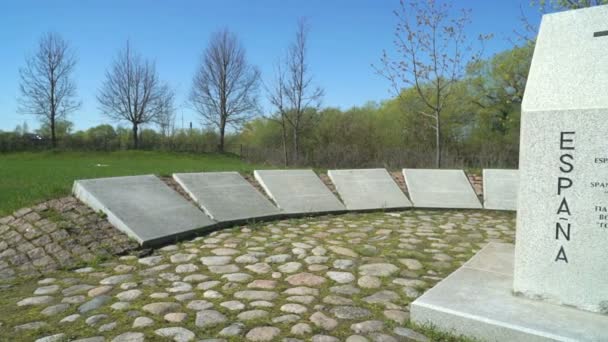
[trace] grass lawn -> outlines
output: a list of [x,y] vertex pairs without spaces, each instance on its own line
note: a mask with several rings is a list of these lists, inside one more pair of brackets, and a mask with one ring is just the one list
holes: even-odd
[[230,171],[251,172],[255,167],[231,156],[214,154],[190,154],[140,151],[94,152],[35,152],[0,154],[0,217],[10,214],[15,210],[45,200],[62,196],[69,195],[74,180],[79,179],[145,174],[168,175],[176,172],[217,171]]

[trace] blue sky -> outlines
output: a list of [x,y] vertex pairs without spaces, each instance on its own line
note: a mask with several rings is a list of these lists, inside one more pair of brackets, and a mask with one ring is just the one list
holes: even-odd
[[[243,0],[209,1],[107,0],[103,1],[75,0],[34,1],[30,0],[2,0],[0,6],[0,130],[9,131],[26,120],[30,128],[39,126],[36,117],[16,113],[19,81],[18,68],[23,66],[25,57],[33,52],[41,35],[48,31],[58,32],[75,48],[79,60],[75,76],[82,107],[69,118],[79,130],[110,121],[99,112],[95,98],[107,67],[128,38],[133,47],[145,57],[155,60],[160,77],[170,83],[177,93],[178,116],[180,127],[182,112],[186,124],[192,120],[195,127],[201,127],[200,119],[184,105],[199,58],[212,32],[227,26],[239,36],[247,51],[249,61],[261,69],[263,81],[271,81],[273,63],[282,55],[293,38],[298,17],[307,17],[311,27],[309,38],[309,63],[317,84],[325,89],[324,105],[338,107],[345,109],[372,101],[380,101],[390,97],[387,82],[375,73],[369,64],[378,63],[383,49],[391,50],[395,20],[392,11],[398,7],[398,0]],[[499,1],[455,0],[455,7],[472,8],[472,23],[469,27],[469,36],[474,37],[481,33],[493,33],[494,37],[485,47],[486,56],[512,47],[513,30],[521,26],[519,19],[522,8],[533,23],[541,19],[537,11],[529,6],[529,0],[503,0]]]

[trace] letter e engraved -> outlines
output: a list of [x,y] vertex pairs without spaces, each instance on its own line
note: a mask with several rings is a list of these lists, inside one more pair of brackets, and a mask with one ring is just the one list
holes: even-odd
[[567,135],[573,135],[576,133],[574,132],[560,132],[560,149],[563,150],[573,150],[575,149],[573,145],[569,146],[566,146],[567,143],[573,143],[574,141],[573,137],[569,139],[566,138]]

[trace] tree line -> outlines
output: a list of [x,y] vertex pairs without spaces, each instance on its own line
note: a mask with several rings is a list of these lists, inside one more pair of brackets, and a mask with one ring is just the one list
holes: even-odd
[[[394,32],[394,45],[379,54],[379,62],[371,65],[371,70],[386,79],[393,96],[389,100],[344,110],[321,106],[325,91],[315,83],[307,58],[309,25],[303,18],[298,21],[294,39],[274,65],[274,73],[271,82],[262,83],[259,69],[248,62],[245,49],[236,34],[226,29],[214,33],[199,61],[187,101],[209,128],[202,130],[175,128],[175,94],[171,87],[159,77],[153,61],[141,57],[127,42],[107,69],[96,100],[102,113],[114,122],[128,122],[131,130],[104,125],[78,132],[71,132],[67,116],[80,108],[72,76],[78,59],[69,45],[58,33],[49,33],[41,37],[37,51],[21,70],[19,112],[38,115],[43,124],[38,133],[50,138],[52,147],[57,147],[60,139],[63,147],[95,149],[98,143],[103,149],[136,148],[225,152],[228,148],[252,160],[285,165],[309,165],[323,167],[392,166],[433,167],[456,166],[499,167],[517,167],[520,106],[534,46],[535,27],[522,17],[523,27],[513,29],[519,39],[511,49],[482,60],[484,42],[492,36],[488,34],[472,38],[465,36],[472,16],[469,10],[455,8],[452,2],[402,0],[394,12],[397,22]],[[579,8],[604,4],[607,0],[541,0],[532,2],[543,12]],[[0,134],[0,151],[17,147],[19,134]],[[260,96],[265,96],[272,107],[264,110],[259,105]]]

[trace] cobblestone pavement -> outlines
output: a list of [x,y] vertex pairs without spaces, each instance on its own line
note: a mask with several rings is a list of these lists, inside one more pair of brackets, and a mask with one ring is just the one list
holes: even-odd
[[409,303],[462,264],[489,241],[514,242],[514,214],[489,211],[450,211],[410,210],[401,212],[356,214],[289,220],[237,227],[215,232],[189,241],[167,246],[146,257],[127,256],[112,257],[105,262],[70,271],[59,271],[34,280],[15,279],[0,291],[0,312],[11,315],[0,315],[0,337],[7,341],[236,341],[345,341],[458,340],[409,323]]
[[83,263],[90,262],[136,249],[138,245],[124,234],[114,228],[102,217],[73,197],[66,197],[59,199],[48,201],[31,208],[23,208],[8,216],[0,218],[0,280],[9,280],[17,276],[32,276],[41,275],[62,268],[68,268]]

